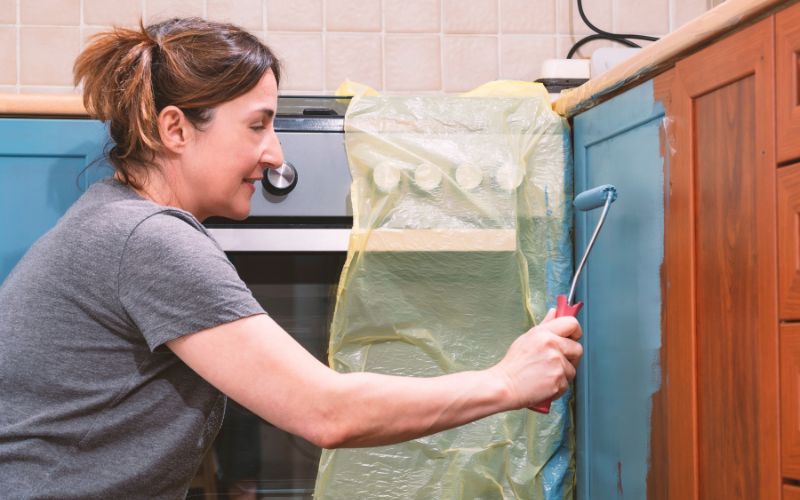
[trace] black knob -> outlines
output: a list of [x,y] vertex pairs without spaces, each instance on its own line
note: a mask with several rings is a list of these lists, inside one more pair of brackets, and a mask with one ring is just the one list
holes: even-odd
[[268,169],[261,181],[264,189],[271,194],[282,196],[287,194],[295,188],[298,180],[298,176],[296,168],[289,162],[284,162],[280,167]]

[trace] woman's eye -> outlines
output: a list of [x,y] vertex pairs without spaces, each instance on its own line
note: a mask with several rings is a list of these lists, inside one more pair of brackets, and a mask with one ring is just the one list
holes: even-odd
[[257,131],[265,129],[265,127],[263,124],[260,124],[256,125],[252,125],[250,128],[253,130]]

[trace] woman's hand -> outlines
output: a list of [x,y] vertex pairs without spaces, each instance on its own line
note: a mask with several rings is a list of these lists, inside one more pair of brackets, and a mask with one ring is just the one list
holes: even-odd
[[515,340],[502,360],[490,370],[498,374],[505,382],[511,399],[510,407],[514,409],[531,407],[543,402],[558,398],[568,389],[570,381],[574,379],[577,367],[583,351],[582,346],[577,342],[582,334],[581,327],[574,317],[555,318],[555,310],[551,309],[541,323]]

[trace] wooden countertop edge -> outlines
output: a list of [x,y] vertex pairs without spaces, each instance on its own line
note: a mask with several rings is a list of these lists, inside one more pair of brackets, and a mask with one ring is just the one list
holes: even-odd
[[88,116],[83,104],[81,95],[73,94],[0,94],[0,115],[41,115],[64,116],[75,116],[84,117]]
[[553,104],[554,110],[562,116],[571,117],[594,106],[603,100],[619,92],[653,76],[673,65],[677,59],[701,48],[720,36],[750,23],[774,11],[797,2],[798,0],[728,0],[643,49],[623,63],[592,79],[581,86],[563,93]]

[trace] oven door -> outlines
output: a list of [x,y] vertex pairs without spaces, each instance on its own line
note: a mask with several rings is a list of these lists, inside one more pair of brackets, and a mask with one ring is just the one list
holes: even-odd
[[[332,319],[338,282],[345,261],[349,228],[273,228],[267,229],[233,228],[218,229],[210,228],[211,232],[226,252],[241,277],[270,316],[320,361],[326,364],[330,324]],[[248,492],[243,498],[274,498],[287,499],[312,498],[321,450],[302,438],[289,434],[260,419],[229,399],[223,426],[215,443],[222,496]]]

